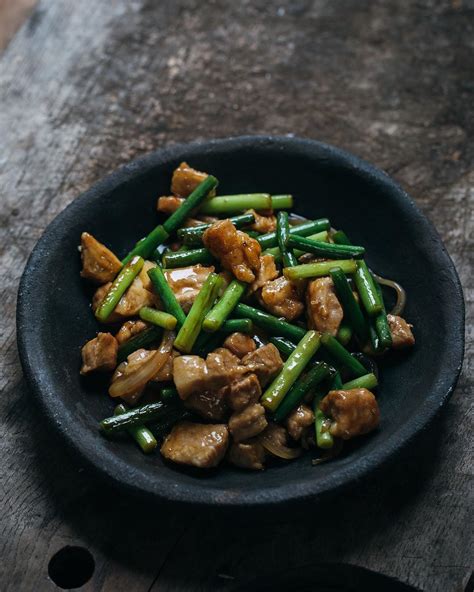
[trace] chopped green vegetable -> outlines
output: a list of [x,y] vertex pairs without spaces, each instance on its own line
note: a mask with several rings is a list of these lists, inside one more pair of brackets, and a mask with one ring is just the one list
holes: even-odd
[[354,330],[361,344],[366,342],[368,334],[367,324],[360,307],[355,297],[347,279],[344,273],[338,266],[330,270],[330,274],[334,284],[336,294],[344,310],[344,317]]
[[372,373],[369,373],[354,379],[350,381],[343,384],[341,388],[343,390],[348,390],[360,388],[365,388],[369,390],[376,387],[378,383],[377,377]]
[[175,295],[167,281],[165,276],[161,268],[158,266],[148,270],[148,275],[152,283],[154,289],[162,302],[164,307],[169,314],[176,318],[178,330],[182,325],[187,317],[178,302]]
[[[329,275],[331,269],[333,269],[335,265],[335,261],[328,261],[326,262],[321,262],[304,264],[284,269],[284,275],[291,281],[307,278],[314,278]],[[347,260],[341,260],[337,261],[337,266],[346,273],[354,273],[356,270],[356,261],[351,259]]]
[[364,247],[340,245],[330,243],[315,241],[306,237],[296,236],[290,236],[288,240],[288,245],[293,248],[301,250],[301,251],[311,253],[323,258],[338,259],[359,258],[364,255],[365,251]]
[[224,293],[219,300],[207,314],[203,322],[203,328],[205,331],[212,332],[219,330],[226,319],[230,315],[244,293],[248,285],[235,279],[227,286],[227,287]]
[[149,307],[142,307],[139,312],[140,318],[145,321],[161,327],[168,330],[172,330],[176,327],[177,321],[175,317],[168,313]]
[[108,318],[113,311],[123,295],[141,270],[144,264],[144,259],[136,255],[120,271],[110,287],[107,293],[94,313],[98,321],[102,322],[106,322]]
[[170,269],[191,266],[198,264],[207,265],[217,262],[208,249],[204,248],[197,249],[186,251],[178,251],[166,253],[164,254],[162,259],[164,267]]
[[302,402],[305,395],[324,379],[329,373],[329,366],[323,362],[317,362],[305,375],[300,377],[294,384],[279,405],[274,415],[274,420],[278,422],[282,421],[288,414]]
[[152,403],[135,408],[119,415],[115,415],[105,419],[100,422],[100,427],[107,435],[111,435],[117,433],[134,426],[147,423],[158,420],[166,413],[166,405],[160,401],[161,402]]
[[235,306],[234,315],[238,317],[251,319],[257,326],[267,331],[272,335],[286,337],[298,343],[306,333],[305,329],[282,320],[272,315],[247,305],[240,303]]
[[285,267],[291,267],[298,264],[297,258],[295,256],[288,247],[289,233],[290,229],[288,219],[288,213],[283,211],[278,213],[277,220],[277,239],[281,258]]
[[313,410],[315,417],[315,427],[316,443],[319,448],[324,449],[329,449],[333,447],[334,443],[334,439],[329,430],[330,425],[330,421],[320,408],[320,403],[324,395],[320,395],[313,400]]
[[321,343],[335,359],[351,372],[354,376],[361,376],[365,374],[366,370],[364,366],[345,349],[343,345],[338,342],[332,335],[326,333],[321,336]]
[[[129,426],[126,430],[139,446],[144,453],[151,453],[157,446],[157,441],[152,432],[146,426],[137,424]],[[123,404],[118,404],[114,411],[114,415],[124,415],[127,411],[127,407]]]
[[202,323],[205,316],[212,306],[217,294],[220,276],[212,272],[207,278],[195,300],[182,326],[177,335],[173,346],[180,351],[186,353],[191,352],[193,346],[201,330]]
[[261,404],[267,409],[273,412],[277,409],[282,400],[303,371],[319,347],[320,341],[320,334],[315,331],[308,331],[301,340],[294,351],[286,361],[281,371],[266,390],[261,398]]

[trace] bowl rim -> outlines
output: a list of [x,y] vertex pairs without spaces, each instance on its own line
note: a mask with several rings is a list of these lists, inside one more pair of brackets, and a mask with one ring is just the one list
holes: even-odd
[[[176,144],[159,149],[123,165],[78,196],[49,223],[29,256],[19,283],[17,302],[17,339],[19,355],[26,379],[42,412],[67,444],[69,449],[92,469],[94,473],[115,486],[123,488],[132,493],[166,502],[199,506],[246,507],[269,506],[325,497],[336,493],[365,478],[385,465],[404,449],[434,420],[453,392],[461,371],[464,353],[464,300],[461,284],[453,262],[433,224],[422,213],[411,198],[388,174],[353,154],[326,143],[289,134],[284,136],[260,135],[246,135]],[[462,338],[452,341],[449,351],[449,371],[444,372],[437,384],[436,395],[427,395],[416,414],[384,441],[384,445],[372,452],[368,458],[357,459],[351,466],[328,476],[322,483],[329,483],[329,487],[321,487],[322,479],[315,479],[305,483],[293,483],[290,488],[285,484],[271,489],[271,495],[265,495],[259,490],[252,490],[240,495],[226,496],[226,490],[211,489],[203,485],[176,487],[169,482],[159,483],[158,477],[153,483],[148,479],[138,481],[131,473],[126,471],[127,463],[110,452],[116,462],[110,463],[107,455],[101,456],[90,454],[90,446],[86,443],[97,434],[84,435],[82,430],[73,425],[66,426],[61,413],[61,401],[56,398],[46,391],[34,362],[35,352],[29,347],[28,302],[34,292],[33,270],[40,265],[50,237],[60,230],[65,221],[104,193],[108,193],[156,167],[180,158],[182,154],[210,152],[217,148],[253,148],[257,146],[299,150],[302,154],[323,153],[329,162],[336,162],[357,173],[370,182],[383,185],[383,191],[393,193],[398,206],[408,210],[432,241],[436,243],[445,259],[444,269],[454,288],[452,300],[457,305],[451,309],[453,331]],[[78,430],[82,437],[76,438]]]

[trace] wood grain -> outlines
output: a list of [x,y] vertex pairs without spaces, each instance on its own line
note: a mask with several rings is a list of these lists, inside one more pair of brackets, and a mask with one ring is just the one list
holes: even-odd
[[[140,0],[57,2],[42,0],[0,59],[0,267],[1,271],[0,362],[0,482],[3,507],[0,529],[0,588],[5,591],[48,591],[57,589],[46,574],[50,555],[66,544],[86,545],[97,561],[93,579],[82,589],[112,591],[189,591],[226,590],[252,576],[318,561],[346,561],[391,575],[431,592],[460,592],[472,569],[472,429],[474,148],[473,3],[430,0],[403,4],[395,0],[243,2],[180,0],[171,3]],[[16,351],[14,318],[17,285],[28,254],[48,222],[87,186],[129,159],[172,142],[259,132],[297,134],[330,142],[352,151],[386,169],[412,194],[421,208],[437,226],[460,272],[467,303],[467,349],[463,376],[442,418],[407,456],[380,476],[360,484],[349,494],[317,506],[286,512],[243,515],[186,511],[140,504],[99,483],[67,453],[41,420],[24,383]]]

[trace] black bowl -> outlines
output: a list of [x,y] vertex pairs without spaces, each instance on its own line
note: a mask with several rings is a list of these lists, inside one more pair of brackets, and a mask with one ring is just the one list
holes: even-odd
[[[80,455],[108,480],[129,490],[159,499],[207,505],[244,506],[271,504],[319,496],[335,491],[367,475],[387,461],[429,423],[446,402],[457,381],[462,362],[464,309],[461,287],[454,267],[437,233],[403,190],[381,171],[347,153],[318,142],[287,137],[245,137],[195,143],[161,150],[125,166],[76,199],[50,224],[29,259],[20,284],[18,300],[18,341],[24,372],[50,423]],[[297,213],[313,218],[329,217],[335,227],[343,228],[357,244],[366,245],[368,263],[376,272],[399,281],[409,294],[405,317],[415,325],[416,347],[409,353],[389,359],[382,368],[379,395],[382,420],[378,431],[350,446],[348,453],[332,462],[312,467],[308,455],[290,463],[274,466],[261,473],[246,472],[227,466],[213,472],[193,473],[164,464],[159,454],[143,456],[132,443],[108,441],[98,433],[98,421],[111,413],[113,406],[102,383],[82,380],[79,375],[80,347],[100,329],[90,311],[90,293],[79,276],[80,264],[77,248],[81,232],[87,230],[122,256],[156,224],[155,197],[168,193],[171,173],[182,160],[219,177],[221,193],[262,191],[294,194]]]

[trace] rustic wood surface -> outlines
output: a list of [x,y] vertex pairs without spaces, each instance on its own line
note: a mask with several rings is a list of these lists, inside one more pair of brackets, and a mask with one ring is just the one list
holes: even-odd
[[[472,418],[470,414],[472,381],[474,164],[474,1],[318,0],[265,1],[131,0],[63,2],[41,0],[0,58],[0,267],[1,271],[0,364],[0,478],[2,509],[0,521],[0,590],[6,591],[47,591],[58,589],[47,576],[50,557],[66,544],[89,548],[96,562],[94,576],[82,589],[110,591],[188,591],[227,590],[249,577],[316,562],[348,562],[382,572],[431,592],[458,592],[466,587],[472,568]],[[440,232],[462,278],[467,306],[467,347],[463,376],[441,419],[411,452],[387,471],[324,505],[277,513],[248,514],[186,511],[142,505],[97,482],[64,451],[62,444],[47,428],[32,402],[22,374],[16,349],[15,308],[17,285],[29,253],[48,222],[76,196],[102,176],[136,156],[173,142],[260,132],[292,133],[326,141],[350,150],[387,170],[409,191]]]

